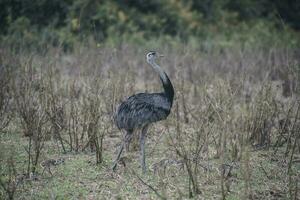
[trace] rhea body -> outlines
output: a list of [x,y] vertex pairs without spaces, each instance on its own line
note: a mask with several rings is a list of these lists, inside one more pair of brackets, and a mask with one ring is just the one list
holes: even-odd
[[156,62],[156,59],[161,56],[156,52],[149,52],[146,56],[146,60],[150,65],[158,74],[161,80],[164,91],[160,93],[139,93],[129,97],[126,101],[122,102],[117,109],[114,117],[115,123],[120,130],[124,130],[125,134],[124,140],[122,143],[116,159],[113,166],[114,171],[119,160],[124,147],[128,147],[129,144],[133,136],[134,130],[141,130],[140,137],[141,166],[144,174],[146,172],[145,153],[145,139],[148,127],[152,123],[166,119],[170,113],[172,107],[174,95],[174,89],[170,80],[167,74],[163,70]]

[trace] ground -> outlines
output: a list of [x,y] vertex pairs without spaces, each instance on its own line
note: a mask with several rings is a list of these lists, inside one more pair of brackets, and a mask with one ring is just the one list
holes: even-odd
[[[96,164],[95,157],[95,153],[87,152],[79,152],[81,153],[70,152],[63,154],[58,146],[54,141],[46,141],[44,156],[41,160],[52,158],[65,158],[65,163],[51,167],[52,175],[46,171],[42,174],[42,169],[39,165],[36,176],[33,180],[29,178],[19,184],[15,197],[18,199],[157,199],[158,197],[155,192],[142,182],[141,179],[147,184],[151,186],[160,194],[170,199],[184,199],[188,198],[188,191],[189,179],[183,164],[173,151],[168,148],[165,134],[171,133],[163,133],[157,137],[149,135],[147,141],[147,174],[142,174],[139,165],[139,152],[134,150],[123,154],[124,163],[120,162],[117,169],[114,173],[111,169],[112,161],[121,137],[105,138],[104,143],[104,161],[100,164]],[[289,189],[287,171],[288,158],[284,156],[283,146],[274,157],[272,149],[255,150],[253,147],[249,149],[249,172],[250,179],[248,191],[245,186],[245,175],[243,169],[243,163],[238,161],[227,163],[230,168],[225,168],[226,172],[225,187],[228,191],[227,195],[227,199],[243,199],[246,193],[251,195],[253,199],[288,199],[289,195]],[[193,198],[198,199],[221,199],[221,168],[220,159],[204,159],[200,160],[198,173],[200,193]],[[6,149],[13,148],[17,158],[16,161],[19,169],[25,168],[26,155],[23,147],[27,145],[27,138],[20,137],[19,133],[6,133],[1,136],[1,148]],[[294,157],[295,163],[293,167],[295,174],[292,176],[299,181],[300,165],[300,156]],[[150,132],[157,131],[157,128],[151,128]]]

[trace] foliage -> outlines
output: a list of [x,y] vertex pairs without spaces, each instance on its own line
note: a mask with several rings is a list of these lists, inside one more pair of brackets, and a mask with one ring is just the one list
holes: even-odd
[[233,34],[240,34],[241,36],[256,27],[257,23],[262,25],[258,31],[263,31],[271,35],[283,32],[293,32],[290,28],[299,29],[299,3],[292,1],[287,2],[266,0],[262,1],[252,1],[248,0],[238,1],[231,0],[223,1],[219,0],[207,1],[198,1],[194,0],[184,1],[177,0],[149,1],[141,0],[119,1],[115,0],[93,1],[76,0],[74,1],[66,0],[44,1],[27,0],[23,1],[17,0],[5,0],[0,3],[0,22],[1,28],[0,32],[1,40],[10,45],[23,45],[27,46],[40,45],[42,50],[45,43],[57,46],[61,45],[67,49],[71,49],[78,40],[88,40],[91,35],[96,41],[100,42],[111,39],[115,40],[126,37],[155,38],[162,35],[177,37],[186,42],[191,37],[205,38],[209,37],[213,37],[220,34],[228,38]]

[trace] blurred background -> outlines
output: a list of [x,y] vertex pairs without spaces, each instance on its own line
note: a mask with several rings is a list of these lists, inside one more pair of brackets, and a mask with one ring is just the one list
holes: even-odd
[[135,42],[140,42],[158,37],[173,38],[186,42],[193,37],[207,40],[218,37],[223,45],[230,45],[236,41],[256,42],[260,40],[272,41],[273,37],[283,41],[295,46],[295,34],[299,39],[300,21],[300,2],[296,0],[222,0],[154,0],[150,1],[142,0],[126,0],[122,1],[114,0],[54,0],[50,1],[44,0],[1,0],[0,5],[0,32],[1,40],[11,44],[21,43],[28,46],[48,44],[61,45],[66,49],[71,49],[75,42],[93,39],[97,42],[109,41],[114,43],[126,40],[131,40]]

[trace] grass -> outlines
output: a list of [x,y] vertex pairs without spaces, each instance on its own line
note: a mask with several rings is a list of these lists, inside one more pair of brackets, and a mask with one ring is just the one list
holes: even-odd
[[[155,199],[157,198],[153,191],[139,181],[136,174],[149,184],[158,190],[161,194],[165,194],[169,198],[187,198],[187,192],[188,178],[185,169],[182,169],[180,165],[168,165],[164,174],[162,167],[158,167],[158,171],[154,173],[153,165],[159,162],[163,158],[170,158],[173,156],[171,151],[163,147],[163,140],[159,148],[155,148],[155,153],[147,157],[147,160],[149,172],[144,176],[141,174],[139,166],[138,152],[131,152],[125,156],[130,157],[126,167],[120,166],[115,174],[111,169],[111,159],[114,155],[114,148],[105,150],[105,158],[104,163],[100,165],[96,165],[94,153],[71,153],[63,154],[52,151],[43,153],[51,158],[64,157],[66,163],[52,168],[53,176],[46,172],[35,180],[29,180],[23,183],[17,191],[16,197],[22,199],[78,199],[83,198],[94,199],[98,198],[115,199],[119,198],[124,199],[147,198]],[[258,199],[265,198],[269,199],[288,198],[288,178],[286,174],[287,166],[285,157],[283,156],[284,152],[280,151],[274,161],[272,154],[273,150],[266,150],[262,151],[251,151],[249,161],[251,177],[250,182],[253,198]],[[201,168],[199,171],[200,188],[202,193],[199,197],[206,199],[212,199],[221,198],[220,189],[220,159],[210,159],[201,163],[207,168]],[[239,199],[243,198],[245,184],[243,167],[240,162],[231,162],[230,164],[234,166],[227,181],[230,186],[229,193],[226,199]],[[25,157],[20,155],[24,154],[23,149],[17,147],[24,145],[24,141],[10,142],[20,137],[17,135],[11,134],[3,139],[1,146],[4,147],[15,148],[15,155],[19,155],[15,159],[19,161],[18,165],[22,166],[21,161],[25,161]],[[146,146],[149,153],[154,146],[149,141]],[[56,145],[52,142],[47,142],[47,148],[55,148]],[[294,165],[293,170],[299,174],[299,166]],[[42,169],[40,167],[37,173],[41,173]]]
[[[8,191],[13,192],[16,199],[183,199],[191,198],[202,199],[299,199],[298,187],[300,169],[298,164],[300,157],[299,136],[299,101],[299,75],[296,71],[300,61],[292,49],[271,47],[267,50],[262,48],[244,50],[238,45],[232,48],[215,47],[207,51],[180,44],[176,47],[160,46],[155,47],[166,56],[160,63],[170,76],[176,91],[175,100],[171,115],[164,121],[151,126],[146,143],[146,158],[148,174],[142,175],[139,163],[139,154],[133,142],[131,151],[124,154],[116,172],[112,172],[111,166],[123,134],[113,125],[112,115],[118,104],[126,97],[132,94],[145,91],[152,92],[160,90],[161,86],[157,76],[150,67],[144,63],[144,49],[128,44],[113,47],[78,46],[73,53],[66,53],[58,48],[50,47],[43,56],[36,52],[16,52],[2,48],[2,66],[8,69],[5,81],[1,82],[2,99],[10,99],[1,107],[0,119],[10,119],[9,125],[0,131],[1,181],[0,198],[8,198]],[[46,171],[42,174],[43,168],[39,165],[43,160],[65,158],[65,163],[50,167],[53,175]],[[18,176],[26,174],[25,180],[16,185]],[[38,159],[36,171],[34,165],[34,158]]]

